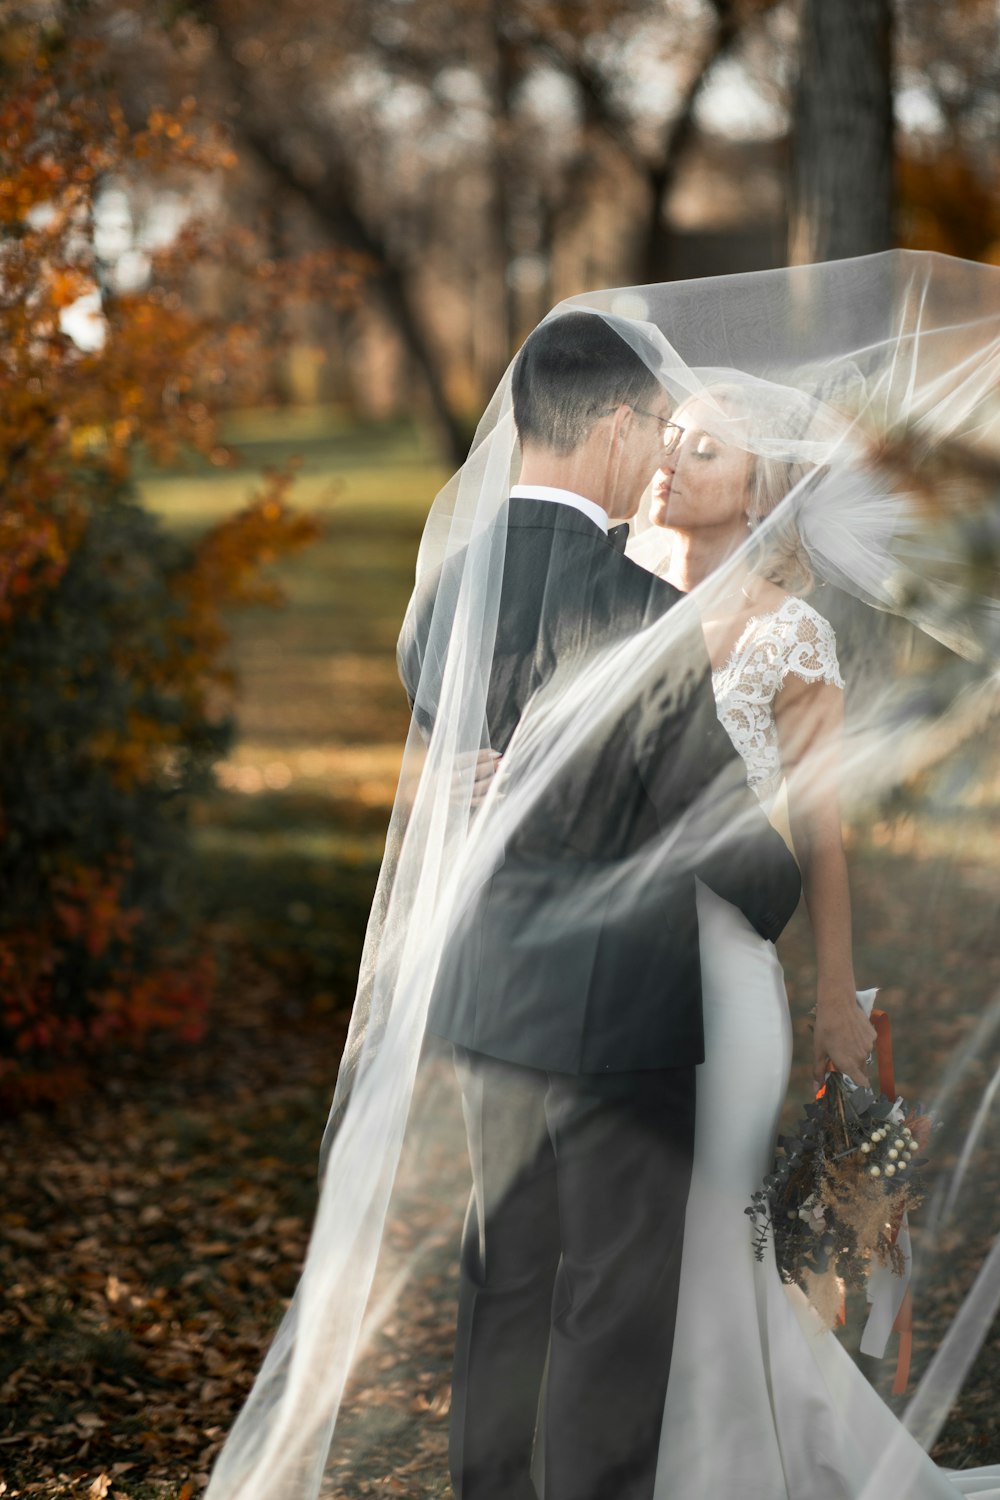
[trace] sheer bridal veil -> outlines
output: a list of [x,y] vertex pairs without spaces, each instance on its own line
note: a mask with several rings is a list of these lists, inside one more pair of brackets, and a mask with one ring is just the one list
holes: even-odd
[[[739,558],[766,575],[777,557],[799,552],[812,601],[835,622],[849,697],[843,799],[852,842],[869,861],[860,896],[877,906],[879,931],[866,930],[870,961],[882,967],[861,982],[897,985],[897,1070],[943,1119],[930,1199],[915,1230],[918,1304],[928,1315],[907,1422],[925,1447],[933,1444],[975,1358],[1000,1299],[1000,1258],[987,1252],[998,1229],[1000,1118],[996,1101],[999,1023],[986,868],[997,837],[1000,782],[987,754],[996,707],[1000,619],[995,593],[1000,491],[1000,270],[930,254],[900,251],[830,264],[586,294],[559,305],[549,317],[579,310],[606,321],[636,355],[673,409],[697,396],[706,427],[749,452],[761,473],[783,476],[784,498],[755,523]],[[455,1258],[469,1182],[465,1137],[448,1050],[426,1024],[441,958],[512,840],[563,788],[568,770],[651,690],[683,700],[689,640],[703,600],[692,595],[538,697],[480,803],[475,753],[492,745],[485,707],[500,605],[509,493],[519,462],[508,370],[480,423],[468,460],[432,503],[417,560],[417,588],[439,587],[422,649],[412,720],[364,951],[356,1003],[321,1153],[321,1191],[302,1279],[212,1475],[208,1500],[309,1500],[430,1462],[444,1480],[442,1401],[453,1335]],[[553,913],[551,939],[572,952],[598,924],[654,900],[657,880],[691,857],[682,828],[666,828]],[[664,543],[641,507],[628,548],[642,566],[663,569]],[[728,564],[695,592],[722,599],[734,576]],[[806,1009],[813,999],[791,972],[790,988]],[[888,1475],[878,1500],[905,1500]]]

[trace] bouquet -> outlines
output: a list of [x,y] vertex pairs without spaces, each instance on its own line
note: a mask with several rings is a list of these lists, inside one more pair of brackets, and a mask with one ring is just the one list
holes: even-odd
[[778,1137],[779,1157],[746,1211],[754,1224],[754,1248],[757,1259],[762,1259],[769,1235],[773,1235],[777,1264],[785,1282],[801,1282],[831,1270],[848,1285],[864,1286],[873,1260],[900,1273],[904,1266],[895,1242],[903,1215],[920,1204],[924,1191],[920,1172],[929,1121],[922,1113],[907,1113],[904,1103],[853,1085],[843,1074],[831,1073],[816,1100],[808,1105],[795,1135]]
[[758,1261],[763,1259],[768,1238],[772,1236],[778,1269],[784,1281],[799,1284],[827,1323],[843,1320],[845,1286],[866,1287],[876,1267],[885,1268],[908,1279],[906,1216],[922,1202],[924,1192],[921,1171],[932,1122],[919,1106],[911,1109],[895,1094],[887,1015],[872,1010],[877,1041],[881,1093],[857,1086],[842,1074],[832,1071],[793,1134],[779,1137],[776,1163],[746,1210],[753,1226],[753,1248]]

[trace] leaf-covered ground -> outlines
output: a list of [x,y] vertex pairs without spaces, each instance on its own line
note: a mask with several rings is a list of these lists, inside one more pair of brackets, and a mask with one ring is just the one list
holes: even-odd
[[294,1286],[312,1205],[310,1169],[326,1080],[319,1059],[320,1038],[281,1009],[265,977],[248,975],[195,1056],[166,1053],[129,1069],[110,1062],[98,1092],[51,1117],[27,1117],[3,1129],[3,1338],[0,1347],[0,1389],[6,1416],[0,1465],[12,1492],[58,1494],[52,1479],[110,1476],[118,1493],[142,1495],[139,1479],[199,1480],[261,1350],[261,1336]]
[[[142,1057],[108,1057],[91,1093],[56,1110],[0,1123],[0,1494],[128,1500],[188,1500],[198,1495],[296,1283],[314,1208],[317,1149],[329,1104],[406,718],[390,652],[406,596],[431,472],[414,484],[420,445],[373,435],[365,443],[314,445],[306,471],[338,481],[327,541],[290,571],[291,608],[240,622],[235,640],[246,683],[241,744],[222,774],[223,794],[203,812],[192,898],[212,923],[228,976],[205,1041],[195,1049],[153,1048]],[[859,983],[878,983],[895,1023],[898,1086],[911,1098],[927,1097],[947,1059],[969,1042],[1000,987],[996,942],[998,819],[996,788],[971,811],[954,785],[939,780],[925,809],[854,840],[852,862]],[[388,1258],[409,1259],[413,1274],[356,1368],[334,1450],[326,1493],[341,1500],[392,1493],[424,1500],[447,1495],[446,1452],[455,1255],[468,1167],[446,1129],[402,1185],[393,1206]],[[914,1375],[919,1378],[999,1228],[1000,1142],[994,1107],[956,1204],[931,1244],[932,1201],[914,1228],[918,1262]],[[934,1449],[940,1462],[957,1466],[1000,1461],[1000,1340],[991,1330]],[[946,1184],[999,1058],[996,1033],[960,1076],[936,1143],[931,1186]],[[806,1012],[813,999],[805,927],[799,918],[782,944],[798,1040],[789,1111],[797,1113],[808,1092]],[[233,498],[215,497],[206,478],[200,499],[182,484],[153,497],[184,524]],[[887,1395],[892,1368],[866,1361],[869,1377]],[[859,1309],[852,1306],[845,1341],[857,1343]]]
[[[229,995],[197,1053],[164,1052],[131,1064],[111,1062],[95,1093],[52,1116],[28,1116],[0,1128],[2,1336],[0,1343],[0,1467],[10,1494],[173,1497],[200,1492],[215,1452],[238,1409],[298,1274],[315,1200],[316,1149],[325,1118],[343,1017],[292,1003],[274,978],[248,959],[233,971]],[[430,1165],[434,1198],[410,1194],[398,1202],[392,1236],[401,1255],[420,1243],[418,1270],[357,1371],[331,1467],[331,1494],[444,1496],[449,1367],[454,1310],[453,1273],[466,1163],[454,1154]],[[1000,1181],[995,1132],[973,1163],[974,1184],[918,1290],[915,1373],[919,1375],[995,1233]],[[897,1046],[901,1086],[917,1094],[924,1049],[936,1056],[970,1032],[966,1010],[947,1016],[939,1003],[984,956],[963,946],[962,922],[971,927],[969,891],[956,892],[956,910],[933,915],[956,944],[952,960],[909,995],[908,1022]],[[1000,1460],[996,1399],[1000,1360],[995,1333],[987,1341],[937,1447],[939,1460],[956,1466]],[[898,861],[872,858],[854,878],[858,898],[872,902],[873,926],[887,919],[888,891],[900,898]],[[951,1164],[972,1100],[988,1080],[985,1061],[971,1070],[935,1163],[940,1171]],[[911,879],[910,896],[918,901],[940,876],[922,864],[923,883]],[[873,1365],[872,1373],[884,1391],[889,1375]],[[789,942],[791,967],[801,933]]]

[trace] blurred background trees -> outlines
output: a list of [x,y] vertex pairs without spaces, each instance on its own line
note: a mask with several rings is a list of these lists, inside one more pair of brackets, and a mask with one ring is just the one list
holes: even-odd
[[583,288],[785,264],[787,260],[864,253],[896,242],[980,258],[1000,255],[995,158],[990,149],[1000,114],[996,16],[989,0],[857,0],[602,0],[584,5],[538,0],[294,0],[277,8],[263,0],[193,0],[171,6],[92,0],[73,9],[73,33],[101,41],[130,117],[194,96],[201,114],[222,128],[240,163],[220,190],[223,213],[256,230],[273,248],[334,245],[357,252],[368,268],[367,297],[347,314],[316,306],[298,325],[291,371],[275,376],[274,390],[344,400],[369,414],[421,404],[450,462],[463,458],[470,427],[520,339],[554,301]]
[[165,460],[184,449],[225,465],[231,456],[217,441],[218,408],[254,393],[252,328],[193,310],[183,292],[216,251],[195,226],[148,240],[136,275],[117,278],[109,253],[108,202],[222,171],[232,164],[228,147],[192,127],[190,103],[174,116],[154,109],[140,130],[129,127],[94,46],[70,50],[61,31],[26,21],[2,33],[0,129],[0,379],[0,1037],[0,1090],[7,1099],[61,1098],[80,1081],[82,1062],[111,1043],[131,1045],[156,1029],[196,1039],[211,988],[213,957],[190,922],[176,887],[192,800],[209,789],[212,767],[232,737],[232,673],[225,656],[224,607],[272,595],[259,566],[312,538],[316,526],[285,503],[286,480],[277,474],[262,495],[191,542],[170,534],[133,496],[130,474],[139,446]]
[[[3,1487],[52,1495],[188,1496],[202,1482],[301,1265],[315,1193],[316,1146],[326,1117],[409,717],[392,658],[424,518],[521,338],[557,300],[589,288],[779,266],[792,258],[860,254],[891,242],[1000,261],[1000,78],[995,0],[222,0],[5,0],[0,7],[0,1106],[19,1113],[0,1125],[0,1378]],[[918,1097],[996,994],[997,780],[983,782],[976,738],[929,776],[922,803],[851,834],[858,964],[908,1016],[898,1040],[899,1071]],[[996,1343],[941,1440],[941,1462],[984,1462],[995,1439]],[[968,470],[976,566],[996,566],[995,465]],[[803,1060],[813,984],[807,945],[792,932],[785,955]],[[445,1310],[423,1330],[438,1352],[418,1356],[444,1390],[452,1341]],[[890,456],[917,494],[937,485],[908,450]],[[423,1483],[400,1454],[413,1494],[437,1492],[444,1462],[429,1452]],[[946,1244],[948,1294],[937,1307],[939,1334],[953,1309],[957,1263]],[[966,1271],[985,1252],[965,1225]]]
[[[192,1031],[207,999],[210,963],[180,918],[187,822],[231,743],[236,684],[228,641],[232,605],[269,598],[260,570],[317,535],[317,525],[288,503],[287,472],[269,478],[255,501],[229,487],[225,505],[172,526],[143,506],[132,479],[158,463],[202,478],[229,473],[236,457],[219,424],[249,410],[243,432],[263,433],[260,408],[318,411],[321,428],[381,433],[383,484],[403,487],[417,462],[427,492],[400,523],[405,545],[433,488],[432,459],[460,463],[479,414],[523,336],[556,300],[586,288],[759,268],[904,244],[1000,261],[1000,212],[995,145],[1000,112],[997,24],[993,0],[591,0],[91,0],[21,0],[0,19],[0,380],[0,668],[0,960],[9,1076],[27,1076],[31,1057],[162,1022]],[[404,421],[415,418],[424,438],[390,458]],[[258,457],[285,461],[295,444],[256,442]]]

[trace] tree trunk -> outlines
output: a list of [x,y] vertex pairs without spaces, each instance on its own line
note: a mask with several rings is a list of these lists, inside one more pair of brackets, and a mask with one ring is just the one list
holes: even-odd
[[673,232],[666,218],[667,201],[688,153],[697,136],[695,117],[697,104],[716,64],[731,52],[752,16],[763,13],[770,8],[769,0],[762,0],[756,9],[739,7],[730,0],[711,0],[715,16],[715,26],[699,68],[692,74],[676,114],[668,126],[658,160],[647,168],[648,217],[637,239],[638,282],[648,284],[666,279]]
[[636,268],[634,279],[638,284],[650,284],[668,279],[667,267],[672,236],[666,220],[665,200],[668,180],[672,181],[673,175],[661,163],[647,169],[647,216],[645,222],[638,226],[635,256]]
[[[190,0],[194,13],[218,35],[220,62],[232,88],[236,107],[231,125],[277,185],[302,202],[332,244],[357,251],[369,261],[369,283],[423,385],[444,454],[457,468],[468,456],[469,438],[464,422],[450,404],[440,363],[419,311],[413,283],[405,264],[392,254],[386,236],[363,212],[349,153],[332,134],[322,141],[325,166],[318,180],[302,177],[275,121],[263,115],[252,84],[252,71],[240,60],[235,37],[227,23],[226,8],[214,0]],[[300,127],[307,137],[313,133],[312,122],[289,109],[284,124]]]
[[476,375],[484,405],[490,400],[512,356],[517,328],[516,296],[509,272],[515,253],[512,231],[510,183],[512,179],[514,134],[511,99],[518,79],[513,51],[506,35],[503,8],[506,0],[493,0],[487,14],[488,27],[484,51],[490,58],[488,73],[492,97],[493,138],[491,152],[490,244],[483,250],[484,258],[489,264],[488,276],[493,284],[493,305],[488,314],[488,322],[480,331]]
[[408,277],[388,252],[383,239],[365,223],[351,193],[345,188],[343,175],[337,171],[333,149],[328,152],[329,165],[319,180],[303,181],[280,144],[277,133],[248,118],[245,111],[235,118],[234,129],[283,189],[300,199],[333,244],[355,249],[370,260],[369,283],[422,381],[445,457],[458,468],[468,456],[469,436],[462,421],[449,403],[439,362],[423,326]]
[[893,245],[893,112],[891,62],[891,0],[802,0],[800,15],[800,64],[794,112],[789,225],[789,262],[797,265],[883,251]]

